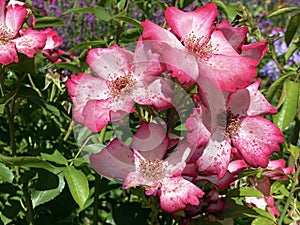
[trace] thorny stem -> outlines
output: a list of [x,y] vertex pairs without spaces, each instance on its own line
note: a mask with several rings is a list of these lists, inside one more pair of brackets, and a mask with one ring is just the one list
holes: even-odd
[[[97,172],[95,175],[95,189],[94,196],[93,213],[93,225],[97,225],[98,223],[98,217],[99,203],[100,185],[101,178],[99,174]],[[103,144],[105,139],[106,130],[106,126],[101,130],[99,138],[101,143]]]
[[270,45],[271,55],[273,60],[280,71],[281,73],[285,74],[286,72],[282,66],[280,64],[277,59],[276,54],[274,47],[274,42],[273,37],[271,40],[270,38],[270,43],[269,47]]
[[30,195],[28,190],[27,183],[23,185],[22,190],[26,201],[27,209],[26,208],[27,215],[26,213],[27,220],[29,225],[33,225],[35,224],[34,219],[34,211]]
[[[295,163],[296,169],[296,171],[293,177],[292,181],[293,181],[292,185],[288,198],[284,207],[281,213],[280,217],[278,221],[278,225],[281,225],[288,209],[292,200],[294,193],[296,189],[296,185],[298,184],[299,175],[300,171],[300,164],[299,162],[300,158],[298,158]],[[291,144],[296,145],[297,145],[298,140],[299,138],[300,122],[298,118],[296,118],[296,123],[294,128],[294,132],[292,137]]]
[[[17,149],[15,133],[15,129],[14,120],[19,102],[20,104],[17,94],[23,81],[26,76],[26,74],[25,73],[17,82],[15,92],[13,96],[10,101],[7,102],[5,106],[5,113],[7,114],[8,120],[10,138],[10,142],[11,152],[13,157],[17,156]],[[22,192],[23,192],[26,204],[26,217],[29,225],[34,225],[34,211],[30,195],[27,184],[26,182],[22,187]],[[1,69],[0,74],[1,78],[1,91],[3,95],[5,94],[4,79],[4,69]],[[19,167],[17,166],[16,165],[15,169],[17,176],[19,173]]]
[[288,198],[284,207],[281,213],[280,217],[278,221],[278,225],[281,225],[283,221],[284,217],[285,219],[286,214],[291,202],[295,191],[296,185],[298,183],[298,179],[300,171],[299,158],[297,161],[296,169],[297,168],[296,172],[293,177],[293,181],[292,185]]
[[98,212],[99,202],[100,186],[100,182],[101,178],[99,174],[97,172],[95,175],[95,189],[94,196],[93,213],[93,225],[97,225],[98,223]]

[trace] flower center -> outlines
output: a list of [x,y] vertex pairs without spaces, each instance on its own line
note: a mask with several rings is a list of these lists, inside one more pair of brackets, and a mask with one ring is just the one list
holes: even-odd
[[132,74],[130,73],[126,73],[125,75],[112,78],[107,81],[107,86],[108,86],[111,97],[114,98],[118,97],[123,94],[127,95],[131,93],[133,89],[133,87],[135,83],[135,79],[132,78]]
[[234,115],[230,110],[226,110],[228,111],[219,114],[217,120],[218,118],[218,124],[226,129],[225,134],[228,136],[233,136],[237,134],[240,128],[240,124],[241,122],[239,116],[240,115]]
[[212,45],[210,42],[208,37],[202,36],[200,38],[196,37],[196,36],[193,31],[184,39],[184,44],[187,49],[196,55],[201,59],[204,60],[208,60],[212,55],[212,51],[214,50]]
[[12,40],[14,35],[13,32],[4,25],[2,24],[0,24],[0,45],[4,45],[6,44],[11,40]]
[[151,160],[142,160],[142,161],[140,165],[140,173],[143,174],[143,177],[152,181],[156,182],[160,180],[164,177],[165,177],[165,170],[163,162],[163,160],[156,159],[156,160],[149,161]]

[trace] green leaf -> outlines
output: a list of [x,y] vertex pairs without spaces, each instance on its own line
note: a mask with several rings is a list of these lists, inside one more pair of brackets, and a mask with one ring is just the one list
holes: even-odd
[[248,187],[238,187],[240,188],[236,188],[232,190],[228,191],[227,196],[228,197],[247,197],[245,196],[250,197],[263,197],[264,195],[259,190]]
[[70,189],[70,191],[74,199],[78,204],[81,208],[83,208],[85,203],[88,198],[89,194],[89,188],[88,181],[85,175],[81,170],[77,170],[74,166],[69,166],[64,169],[64,175],[67,181],[67,183]]
[[8,167],[2,163],[0,163],[0,181],[11,183],[12,183],[14,176],[12,172],[9,167]]
[[56,17],[44,16],[46,17],[37,17],[36,19],[36,23],[34,28],[41,28],[55,26],[66,26],[66,24],[60,19]]
[[286,86],[286,94],[283,105],[282,106],[280,110],[273,118],[274,123],[283,131],[294,119],[297,113],[298,105],[299,85],[300,84],[289,80],[285,80]]
[[56,197],[61,193],[65,186],[64,176],[61,172],[59,175],[58,173],[59,182],[57,188],[44,191],[33,190],[31,196],[33,207],[34,208],[37,206],[52,200]]
[[127,23],[132,25],[137,28],[142,28],[142,26],[141,26],[139,21],[127,16],[118,15],[113,18],[119,20],[120,20]]
[[[262,209],[254,207],[253,206],[253,210],[258,214],[266,218],[267,218],[272,221],[275,221],[274,215],[271,214]],[[256,215],[253,216],[257,217]]]
[[51,172],[55,170],[56,168],[39,157],[28,156],[12,157],[8,157],[0,154],[0,161],[4,162],[6,164],[14,166],[26,167],[33,168],[42,168],[47,170]]
[[71,71],[75,73],[77,73],[81,72],[81,69],[77,66],[79,65],[75,65],[71,63],[62,62],[57,64],[56,63],[56,67],[63,69],[66,69]]
[[257,217],[256,219],[252,221],[251,225],[275,225],[275,222],[267,218],[263,217]]
[[[73,52],[79,50],[81,50],[93,47],[97,47],[102,45],[106,43],[105,42],[104,40],[94,40],[96,41],[91,41],[83,42],[70,49],[69,52]],[[70,66],[72,65],[71,69],[70,67],[69,69],[73,71],[72,69],[76,69],[72,66],[76,66],[77,70],[79,69],[78,66],[72,64],[70,65],[70,63],[63,63],[65,64],[60,63],[56,65],[58,66],[63,65],[63,69],[65,65],[67,66],[71,65]],[[68,69],[67,67],[66,69]],[[75,70],[74,72],[76,72]]]
[[286,8],[282,8],[277,10],[273,12],[267,16],[268,18],[271,17],[281,15],[286,14],[291,12],[300,11],[300,7],[284,7]]
[[293,76],[297,74],[296,71],[292,71],[281,75],[277,80],[273,82],[271,86],[269,88],[266,95],[266,99],[269,101],[272,101],[273,98],[277,92],[281,90],[281,86],[282,87],[285,80],[291,76]]
[[168,7],[168,3],[167,5],[165,2],[158,0],[154,0],[154,2],[163,10],[161,11],[165,11]]
[[281,191],[284,189],[286,189],[286,187],[289,182],[288,180],[277,180],[272,184],[270,192],[271,195],[277,195],[283,192]]
[[68,9],[64,12],[62,14],[78,13],[94,13],[94,7],[88,7],[84,8],[78,8]]
[[118,10],[121,11],[123,10],[126,4],[126,0],[120,0],[117,4]]
[[289,58],[292,56],[295,51],[299,49],[300,45],[300,38],[296,38],[292,43],[290,47],[288,49],[284,55],[285,62],[288,62]]
[[105,8],[98,6],[100,7],[95,7],[94,9],[94,13],[97,19],[102,20],[106,22],[110,21],[112,18],[112,17],[109,13]]
[[290,18],[289,25],[288,23],[287,29],[285,33],[285,40],[287,47],[291,42],[297,31],[297,30],[300,26],[300,13],[299,13],[295,15],[294,15]]
[[299,147],[294,145],[290,144],[290,151],[292,156],[293,156],[295,161],[297,161],[299,158],[299,151],[300,151]]
[[132,42],[137,41],[142,32],[141,33],[141,29],[137,28],[131,28],[133,29],[129,29],[123,32],[122,31],[121,38],[119,38],[123,41],[127,42],[130,41]]
[[105,146],[105,145],[98,143],[96,144],[92,144],[84,146],[83,151],[90,153],[94,153],[93,154],[100,152],[100,150],[102,150]]
[[45,160],[57,163],[57,164],[66,165],[68,164],[68,160],[57,150],[55,150],[53,154],[51,154],[41,153],[41,157]]

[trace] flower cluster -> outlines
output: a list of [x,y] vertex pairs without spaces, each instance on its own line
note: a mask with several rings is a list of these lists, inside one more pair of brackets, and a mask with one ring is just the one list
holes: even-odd
[[[35,24],[35,18],[31,11],[26,8],[26,4],[23,2],[13,0],[9,1],[7,5],[5,0],[0,0],[0,55],[1,53],[0,63],[3,65],[7,65],[11,63],[19,61],[18,53],[22,53],[28,57],[33,58],[37,51],[42,51],[40,52],[45,53],[50,57],[52,50],[59,46],[62,42],[62,39],[58,36],[56,32],[49,28],[45,30],[40,31],[32,29]],[[26,21],[28,28],[22,28]]]
[[[226,19],[216,25],[215,21],[218,13],[216,3],[209,3],[191,12],[185,12],[170,6],[165,12],[165,18],[169,28],[165,29],[147,20],[141,23],[144,29],[133,52],[115,45],[108,48],[98,48],[88,51],[86,62],[94,74],[84,73],[73,75],[67,82],[67,87],[73,103],[73,113],[74,119],[94,132],[99,132],[106,126],[117,121],[122,122],[125,115],[135,115],[139,113],[137,109],[141,107],[151,112],[178,111],[180,121],[170,122],[175,118],[168,118],[166,122],[157,122],[154,115],[147,121],[143,121],[137,128],[128,147],[120,138],[115,137],[98,153],[90,154],[90,163],[95,170],[104,176],[124,181],[124,189],[140,186],[144,187],[147,195],[153,195],[159,197],[162,210],[173,213],[188,207],[201,205],[200,197],[212,203],[211,210],[224,206],[221,201],[205,194],[196,184],[202,181],[209,182],[220,189],[227,188],[234,180],[238,172],[248,167],[267,167],[272,153],[279,150],[279,143],[284,140],[279,128],[262,116],[278,112],[259,91],[260,80],[255,80],[257,66],[267,50],[267,42],[261,42],[246,44],[247,27],[232,27]],[[181,89],[193,102],[192,112],[185,117],[181,115],[179,93],[172,88],[179,85]],[[187,127],[187,134],[176,136],[174,128],[178,123]]]

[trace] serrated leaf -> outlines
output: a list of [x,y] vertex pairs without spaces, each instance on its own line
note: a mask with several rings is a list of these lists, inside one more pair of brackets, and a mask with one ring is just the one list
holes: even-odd
[[272,101],[273,98],[277,92],[281,90],[281,88],[283,85],[284,81],[290,77],[291,76],[293,76],[297,74],[296,71],[293,71],[289,72],[285,73],[287,74],[283,74],[275,81],[273,83],[269,88],[266,95],[266,99],[269,101]]
[[286,188],[286,185],[290,182],[287,180],[277,180],[272,184],[270,192],[272,196],[272,194],[280,194],[281,190]]
[[139,21],[127,16],[118,15],[113,18],[119,20],[120,20],[127,23],[132,25],[137,28],[142,28],[142,26],[141,26]]
[[36,18],[36,23],[34,28],[41,28],[55,26],[66,26],[66,24],[60,19],[56,17],[46,16],[44,17],[40,17]]
[[84,146],[83,151],[90,153],[94,153],[93,154],[100,152],[100,150],[104,148],[106,146],[104,145],[99,143],[97,144],[91,144]]
[[283,104],[280,110],[273,118],[274,123],[283,131],[294,119],[297,113],[298,105],[299,88],[299,84],[295,82],[288,80],[286,80],[286,96]]
[[168,7],[168,3],[167,5],[165,2],[158,0],[154,0],[154,2],[163,10],[161,11],[165,11]]
[[126,0],[120,0],[117,4],[118,10],[121,11],[123,10],[126,4]]
[[14,176],[12,172],[9,167],[8,167],[2,163],[0,163],[0,181],[11,183],[12,183]]
[[65,186],[64,176],[61,172],[59,175],[58,173],[59,182],[58,187],[54,189],[43,191],[33,190],[31,196],[33,207],[34,208],[37,206],[50,201],[54,199],[56,197],[61,193]]
[[8,157],[0,154],[0,161],[4,162],[4,163],[9,165],[16,166],[32,168],[42,168],[47,170],[51,172],[55,170],[56,168],[39,157],[28,156],[18,157]]
[[57,164],[66,165],[67,165],[68,161],[58,150],[55,150],[53,154],[51,154],[41,153],[41,157],[45,160],[57,163]]
[[300,38],[296,38],[292,43],[290,47],[288,49],[284,55],[285,62],[287,63],[288,61],[295,51],[299,49],[300,45]]
[[89,193],[89,188],[88,181],[85,175],[81,170],[77,170],[74,166],[69,166],[65,168],[63,172],[66,179],[71,193],[74,199],[78,204],[81,208],[83,208],[87,199],[88,199]]
[[294,145],[290,144],[290,151],[292,156],[293,156],[295,160],[296,162],[299,158],[299,151],[300,151],[299,147]]
[[263,197],[264,195],[259,190],[248,187],[238,187],[240,188],[236,188],[232,190],[228,191],[227,196],[228,197]]
[[275,222],[267,218],[263,217],[258,217],[252,221],[251,225],[275,225]]
[[71,63],[62,62],[57,64],[56,63],[56,67],[63,69],[66,69],[71,71],[75,73],[77,73],[81,72],[81,70],[78,66]]
[[290,44],[300,25],[300,13],[299,13],[295,15],[294,15],[290,18],[289,23],[287,27],[287,29],[285,33],[285,41],[287,46],[289,46],[289,44]]
[[[82,50],[87,48],[96,46],[97,48],[97,46],[105,44],[105,41],[103,40],[94,40],[96,41],[91,41],[83,42],[70,49],[69,52],[73,52],[78,50]],[[56,65],[59,66],[62,64],[63,67],[66,63],[64,64],[60,63]],[[70,64],[73,66],[69,69],[76,69],[74,68],[73,67],[74,66],[76,65]],[[78,68],[76,70],[80,69],[76,66]],[[68,66],[67,64],[66,66]],[[74,72],[76,72],[75,70]]]
[[104,8],[99,6],[100,7],[94,7],[94,13],[97,19],[102,20],[106,22],[110,21],[112,18],[112,17],[108,11]]
[[254,207],[253,206],[253,210],[258,214],[266,218],[267,218],[272,221],[275,221],[274,215],[271,214],[262,209]]
[[62,14],[78,13],[94,13],[94,7],[88,7],[84,8],[76,8],[68,9],[64,12]]
[[286,14],[291,12],[300,11],[300,7],[284,7],[286,8],[282,8],[277,10],[273,12],[267,16],[268,18],[271,17],[281,15]]

